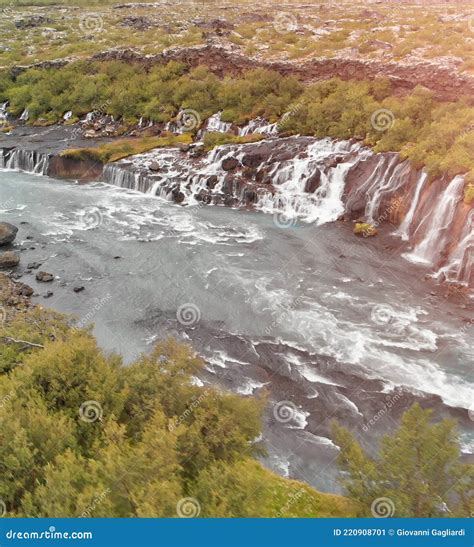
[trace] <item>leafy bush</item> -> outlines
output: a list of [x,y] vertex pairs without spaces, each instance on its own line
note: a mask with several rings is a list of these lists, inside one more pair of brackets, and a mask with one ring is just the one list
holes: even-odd
[[[124,367],[119,357],[102,353],[89,331],[74,328],[60,314],[34,309],[16,315],[0,326],[0,368],[0,456],[3,463],[0,496],[6,506],[7,516],[48,517],[177,517],[182,498],[192,497],[202,516],[225,517],[252,516],[351,516],[354,512],[353,503],[342,497],[318,493],[306,485],[281,478],[266,470],[251,457],[263,452],[257,442],[263,401],[224,393],[215,389],[196,386],[192,378],[202,368],[202,362],[190,349],[171,340],[161,342],[149,356],[143,356],[130,366]],[[288,515],[280,513],[288,505]],[[297,504],[291,501],[298,492]]]
[[377,152],[396,151],[419,167],[425,166],[431,176],[473,173],[472,162],[474,155],[474,99],[465,97],[456,102],[439,102],[428,89],[418,87],[404,97],[393,96],[389,80],[363,81],[342,81],[336,78],[304,87],[293,76],[283,76],[273,71],[262,69],[250,70],[239,77],[229,76],[220,79],[206,67],[200,66],[189,71],[182,63],[173,62],[146,70],[142,66],[119,61],[89,63],[77,62],[60,69],[39,70],[31,69],[21,74],[14,80],[5,71],[0,77],[0,100],[9,100],[11,112],[18,117],[25,108],[29,109],[31,119],[49,123],[60,120],[66,110],[72,110],[75,116],[82,116],[91,110],[100,110],[123,120],[126,125],[136,123],[141,116],[161,124],[173,120],[181,109],[194,109],[202,120],[222,110],[222,121],[243,124],[261,115],[272,123],[280,120],[280,130],[286,134],[301,134],[344,139],[357,136]]

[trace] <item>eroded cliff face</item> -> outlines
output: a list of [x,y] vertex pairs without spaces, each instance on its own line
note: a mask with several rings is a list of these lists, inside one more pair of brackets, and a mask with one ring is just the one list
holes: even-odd
[[316,57],[306,62],[272,62],[243,54],[240,50],[228,44],[210,43],[200,46],[171,48],[158,55],[145,55],[132,49],[113,49],[94,55],[92,60],[122,60],[139,63],[148,67],[173,61],[182,62],[191,68],[202,64],[218,75],[240,74],[245,71],[257,68],[265,68],[276,71],[284,75],[293,75],[305,82],[310,82],[338,77],[344,80],[371,80],[384,77],[391,81],[394,93],[402,94],[411,90],[420,85],[432,90],[437,98],[444,100],[458,100],[461,95],[474,96],[474,77],[460,73],[452,67],[433,62],[419,60],[398,62],[362,59]]
[[[290,228],[301,222],[317,225],[337,221],[357,221],[369,224],[397,237],[399,251],[408,260],[419,265],[440,281],[448,281],[472,287],[474,283],[472,263],[474,245],[473,206],[463,202],[465,182],[461,176],[430,181],[424,171],[414,169],[407,160],[402,161],[397,153],[376,154],[356,140],[343,141],[294,136],[285,138],[269,138],[250,144],[220,146],[207,153],[199,143],[179,148],[163,148],[105,165],[68,160],[58,156],[20,149],[4,149],[0,161],[3,167],[63,178],[75,178],[79,180],[103,180],[111,184],[161,197],[183,205],[202,205],[207,204],[249,208],[272,214],[275,224],[282,228]],[[264,132],[272,132],[272,126],[259,125]]]
[[[385,60],[357,59],[349,57],[315,57],[311,60],[302,62],[293,61],[268,61],[255,56],[250,56],[231,44],[211,41],[203,45],[170,48],[157,55],[144,55],[141,51],[130,48],[115,48],[98,53],[91,57],[90,61],[104,61],[117,60],[140,64],[148,68],[171,61],[179,61],[192,68],[203,65],[219,76],[236,75],[257,68],[264,68],[273,70],[283,75],[293,75],[304,82],[313,82],[338,77],[344,80],[372,80],[376,78],[387,78],[391,81],[394,94],[405,94],[420,85],[433,91],[434,95],[441,100],[457,100],[462,96],[474,96],[474,77],[465,73],[461,73],[453,66],[441,64],[437,61],[418,60],[390,61]],[[79,59],[72,57],[26,65],[17,65],[10,70],[15,77],[29,68],[60,68]]]

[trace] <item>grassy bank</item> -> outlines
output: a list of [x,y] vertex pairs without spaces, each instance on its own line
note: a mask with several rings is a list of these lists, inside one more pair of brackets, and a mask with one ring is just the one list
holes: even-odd
[[177,136],[173,135],[158,137],[150,137],[121,139],[95,147],[87,148],[67,149],[60,153],[61,157],[74,160],[99,162],[104,164],[110,162],[117,161],[132,155],[141,154],[153,149],[188,144],[192,143],[192,136],[187,134]]

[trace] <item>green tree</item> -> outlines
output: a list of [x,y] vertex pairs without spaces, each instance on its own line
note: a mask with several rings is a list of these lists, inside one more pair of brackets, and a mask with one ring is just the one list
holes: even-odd
[[[312,516],[314,508],[321,507],[320,516],[330,515],[321,509],[329,506],[334,516],[353,515],[353,506],[348,499],[316,492],[308,486],[276,476],[251,458],[262,451],[256,440],[260,434],[263,401],[227,394],[212,388],[196,386],[193,380],[203,366],[202,360],[188,347],[171,340],[161,342],[151,354],[143,356],[126,368],[117,356],[103,354],[89,331],[73,328],[67,319],[56,313],[36,308],[9,316],[0,326],[0,464],[0,499],[5,505],[9,517],[173,517],[179,515],[179,503],[194,496],[202,516],[277,516],[282,506],[289,504],[292,516]],[[0,306],[2,301],[4,277],[0,276]]]
[[371,516],[375,509],[373,504],[382,498],[389,498],[391,516],[406,517],[467,516],[472,512],[472,490],[474,486],[473,466],[460,463],[460,451],[456,424],[450,420],[444,420],[438,423],[430,423],[432,411],[423,409],[416,404],[403,415],[399,429],[393,434],[387,435],[382,439],[379,456],[375,459],[368,456],[355,439],[346,429],[334,424],[335,441],[341,448],[339,460],[342,469],[349,477],[343,481],[349,495],[360,503],[361,516]]

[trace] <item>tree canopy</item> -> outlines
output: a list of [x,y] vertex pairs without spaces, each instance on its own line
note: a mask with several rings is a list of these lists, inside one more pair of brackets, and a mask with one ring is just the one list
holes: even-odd
[[124,366],[117,355],[104,355],[89,331],[73,328],[65,318],[54,313],[35,308],[0,325],[0,436],[0,459],[2,467],[0,482],[0,503],[8,516],[45,517],[168,517],[185,516],[223,517],[292,516],[350,516],[354,511],[352,502],[345,498],[317,492],[308,486],[276,476],[253,458],[263,451],[257,440],[260,434],[263,400],[242,397],[195,385],[194,376],[202,368],[202,362],[190,348],[170,339],[160,343],[150,355],[143,356],[130,366]]
[[360,516],[429,517],[455,516],[462,517],[470,516],[474,509],[474,466],[460,463],[460,450],[456,423],[447,419],[437,423],[431,423],[431,410],[425,410],[416,404],[403,415],[400,427],[396,432],[385,436],[382,440],[378,457],[372,458],[366,454],[350,432],[335,423],[334,428],[335,441],[341,448],[339,462],[345,474],[343,481],[349,495],[360,503]]

